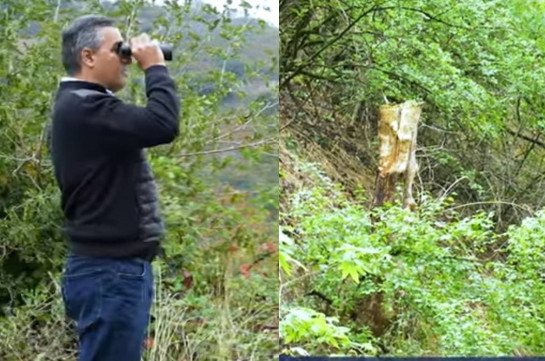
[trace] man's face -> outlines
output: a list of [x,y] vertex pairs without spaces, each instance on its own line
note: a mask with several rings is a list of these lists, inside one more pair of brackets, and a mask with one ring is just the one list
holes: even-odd
[[115,50],[117,42],[124,41],[118,29],[114,27],[105,27],[98,30],[100,35],[101,33],[103,39],[100,48],[94,52],[94,67],[90,70],[94,78],[113,92],[121,90],[125,85],[127,77],[127,71],[126,67],[131,63],[131,57],[120,57]]

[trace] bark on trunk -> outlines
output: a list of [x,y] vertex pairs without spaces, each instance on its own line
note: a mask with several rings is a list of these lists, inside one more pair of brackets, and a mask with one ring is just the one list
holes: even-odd
[[380,107],[379,116],[379,129],[380,151],[379,164],[375,184],[374,206],[378,206],[393,200],[396,181],[400,176],[404,179],[403,206],[413,208],[416,204],[412,194],[412,187],[418,168],[415,155],[417,140],[417,129],[423,103],[410,101],[400,104],[387,104]]

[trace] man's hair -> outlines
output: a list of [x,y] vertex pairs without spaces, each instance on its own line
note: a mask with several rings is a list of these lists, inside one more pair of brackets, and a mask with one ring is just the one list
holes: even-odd
[[115,22],[113,19],[97,15],[86,15],[75,19],[69,27],[62,31],[62,59],[63,65],[68,74],[72,76],[79,72],[81,68],[81,52],[85,47],[95,50],[99,48],[103,38],[98,31],[104,27],[113,26]]

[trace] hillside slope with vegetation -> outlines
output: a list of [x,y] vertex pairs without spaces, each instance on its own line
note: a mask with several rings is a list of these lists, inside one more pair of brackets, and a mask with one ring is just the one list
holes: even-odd
[[[544,4],[539,1],[523,0],[506,3],[494,1],[399,1],[379,0],[364,4],[354,1],[309,3],[296,0],[283,0],[280,8],[281,34],[280,85],[280,187],[281,344],[283,352],[294,354],[396,355],[401,356],[534,355],[545,354],[545,345],[540,338],[545,328],[544,309],[543,253],[545,224],[543,186],[545,181],[543,132],[544,42],[542,37]],[[417,160],[420,166],[414,190],[418,205],[414,212],[401,208],[399,191],[397,198],[381,207],[372,207],[378,161],[378,109],[387,102],[398,103],[410,100],[425,102],[418,130]]]

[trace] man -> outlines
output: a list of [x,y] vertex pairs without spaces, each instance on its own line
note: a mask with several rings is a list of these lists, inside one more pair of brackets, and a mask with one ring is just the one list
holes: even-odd
[[67,315],[76,320],[79,339],[79,361],[140,361],[153,295],[153,279],[150,263],[158,253],[159,241],[164,229],[158,206],[156,186],[143,149],[171,142],[178,135],[179,99],[157,43],[144,34],[130,40],[132,55],[145,74],[147,105],[143,107],[125,104],[112,94],[123,88],[127,78],[126,67],[133,62],[131,57],[120,57],[117,50],[123,39],[111,19],[91,15],[76,19],[62,34],[62,60],[69,77],[61,79],[54,105],[51,135],[51,147],[55,176],[62,193],[61,203],[66,219],[65,230],[69,239],[70,251],[62,283],[62,293]]

